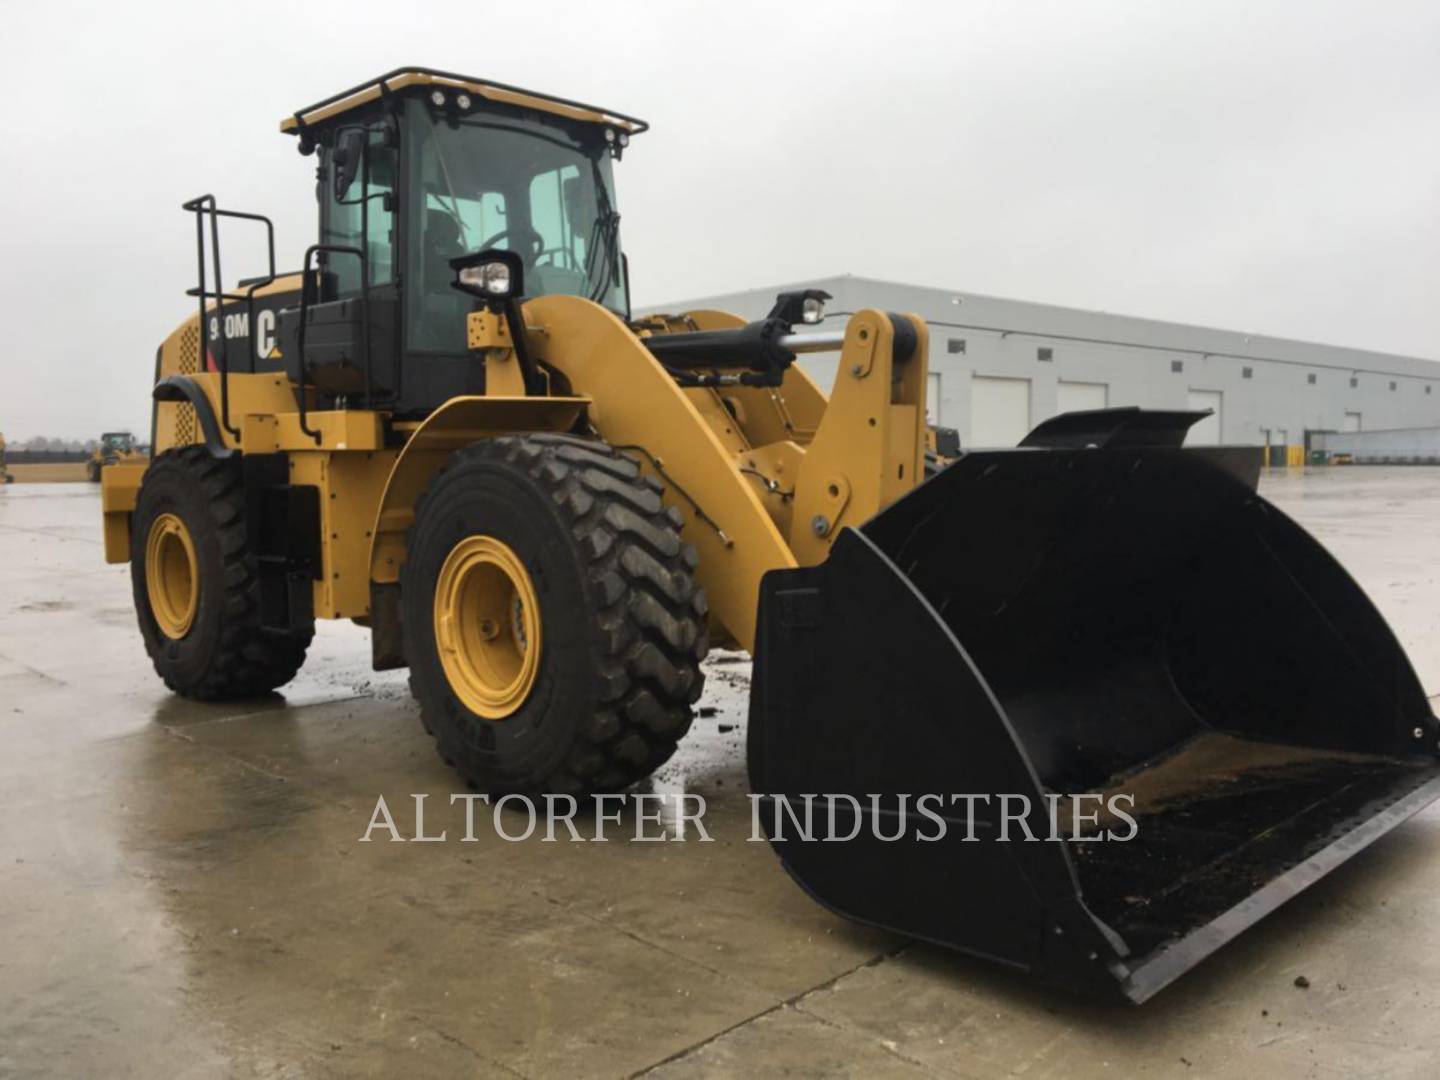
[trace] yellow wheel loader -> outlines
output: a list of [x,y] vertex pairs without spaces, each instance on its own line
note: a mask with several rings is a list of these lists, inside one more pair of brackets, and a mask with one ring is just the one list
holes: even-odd
[[143,466],[147,460],[147,454],[138,445],[132,433],[128,432],[107,432],[102,434],[99,442],[87,462],[87,476],[90,482],[100,482],[104,467],[120,464]]
[[[1082,991],[1139,1001],[1440,794],[1440,729],[1409,663],[1372,604],[1322,548],[1256,493],[1258,451],[1181,446],[1198,413],[1116,409],[1054,417],[1013,448],[978,451],[926,433],[927,325],[915,315],[860,309],[840,331],[820,330],[824,293],[787,292],[760,321],[707,310],[634,318],[612,171],[645,123],[615,111],[466,76],[407,67],[302,108],[281,125],[318,164],[318,236],[297,272],[277,273],[271,222],[201,197],[186,203],[197,233],[196,311],[158,349],[150,463],[108,466],[102,483],[106,558],[130,563],[140,631],[158,674],[175,693],[206,700],[260,694],[284,685],[302,665],[317,617],[368,626],[376,669],[407,667],[425,727],[462,777],[484,791],[583,795],[626,788],[669,759],[690,725],[708,647],[723,641],[755,657],[748,753],[753,789],[775,814],[769,837],[788,871],[817,899],[845,915],[997,960]],[[220,225],[263,230],[271,257],[263,274],[230,284],[222,275]],[[782,826],[820,797],[847,843],[798,838]],[[819,388],[795,362],[805,352],[839,352],[835,385]],[[1100,842],[1069,810],[1082,805],[1129,839]]]

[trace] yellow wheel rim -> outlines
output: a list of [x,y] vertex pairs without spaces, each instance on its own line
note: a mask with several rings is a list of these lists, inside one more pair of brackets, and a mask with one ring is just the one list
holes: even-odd
[[151,525],[146,544],[146,584],[151,611],[160,630],[171,639],[182,639],[191,628],[198,608],[198,563],[192,538],[184,523],[175,515],[167,513],[158,516]]
[[434,630],[440,660],[451,688],[470,711],[486,719],[499,720],[511,715],[524,703],[536,682],[541,651],[541,624],[538,597],[522,561],[509,546],[490,536],[471,536],[454,546],[440,570],[434,596]]

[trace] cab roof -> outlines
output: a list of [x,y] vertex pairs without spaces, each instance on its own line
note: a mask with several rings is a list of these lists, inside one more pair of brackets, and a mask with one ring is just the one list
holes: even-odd
[[322,123],[381,97],[383,93],[395,92],[414,87],[435,86],[465,91],[496,102],[538,110],[574,120],[612,126],[634,136],[648,129],[648,122],[600,107],[479,78],[414,66],[402,67],[298,110],[279,124],[282,133],[297,134],[307,127]]

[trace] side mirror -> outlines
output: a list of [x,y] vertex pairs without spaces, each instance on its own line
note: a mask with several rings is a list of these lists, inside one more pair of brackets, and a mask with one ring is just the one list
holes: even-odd
[[331,157],[334,185],[334,196],[337,201],[342,200],[358,174],[363,160],[366,138],[366,132],[358,128],[346,128],[340,132]]

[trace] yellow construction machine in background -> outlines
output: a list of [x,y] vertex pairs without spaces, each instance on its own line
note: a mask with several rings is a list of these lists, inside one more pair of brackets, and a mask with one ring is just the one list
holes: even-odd
[[103,469],[108,466],[119,465],[143,465],[149,460],[146,449],[137,444],[135,437],[129,432],[108,432],[102,434],[86,465],[87,479],[92,482],[100,482]]

